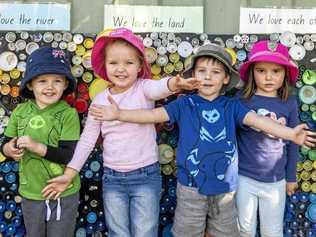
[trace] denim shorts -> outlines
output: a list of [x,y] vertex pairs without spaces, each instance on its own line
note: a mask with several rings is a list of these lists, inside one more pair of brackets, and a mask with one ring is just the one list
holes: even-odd
[[235,192],[231,192],[213,196],[201,195],[195,187],[188,187],[177,183],[177,205],[175,213],[174,224],[172,230],[174,237],[203,237],[205,232],[206,232],[213,236],[220,237],[239,237],[239,232],[236,207],[235,202]]
[[105,213],[105,220],[108,230],[108,237],[154,237],[158,236],[159,205],[161,189],[161,176],[159,163],[154,163],[154,164],[128,172],[120,172],[104,167],[103,184],[103,198]]

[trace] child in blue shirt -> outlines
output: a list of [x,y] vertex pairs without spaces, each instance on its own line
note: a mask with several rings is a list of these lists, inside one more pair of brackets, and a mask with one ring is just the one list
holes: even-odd
[[[291,142],[276,138],[270,135],[254,129],[245,126],[241,128],[238,133],[239,163],[239,178],[240,182],[237,193],[237,203],[240,226],[240,232],[242,237],[254,237],[256,233],[257,219],[257,213],[259,209],[260,227],[261,235],[267,237],[276,237],[283,236],[283,220],[286,197],[286,192],[290,195],[294,193],[297,186],[296,181],[296,165],[298,157],[298,146]],[[299,123],[298,114],[298,107],[295,96],[289,95],[289,86],[294,84],[297,78],[299,71],[297,65],[290,60],[289,53],[287,47],[279,43],[265,40],[258,42],[252,47],[248,61],[243,64],[240,69],[240,78],[246,82],[241,94],[244,104],[260,115],[269,117],[282,124],[290,127],[294,127]],[[248,208],[243,208],[247,204]]]

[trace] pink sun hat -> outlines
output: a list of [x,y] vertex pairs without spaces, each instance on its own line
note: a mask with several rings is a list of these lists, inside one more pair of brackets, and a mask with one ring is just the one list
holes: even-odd
[[114,29],[107,29],[103,31],[97,36],[96,40],[92,49],[91,57],[91,61],[92,67],[95,73],[103,79],[108,81],[107,72],[105,66],[105,49],[107,45],[111,40],[116,39],[121,39],[126,41],[136,48],[140,53],[143,59],[143,63],[142,70],[138,74],[138,78],[151,79],[152,77],[150,68],[148,63],[145,57],[144,50],[144,46],[142,40],[137,36],[130,30],[126,28],[118,28]]
[[258,62],[270,62],[278,64],[285,66],[289,73],[289,77],[288,79],[290,84],[294,84],[296,82],[299,72],[298,66],[291,60],[287,47],[279,43],[273,41],[263,40],[254,44],[252,48],[247,62],[243,63],[239,69],[240,77],[243,81],[247,81],[248,79],[249,68],[253,63]]

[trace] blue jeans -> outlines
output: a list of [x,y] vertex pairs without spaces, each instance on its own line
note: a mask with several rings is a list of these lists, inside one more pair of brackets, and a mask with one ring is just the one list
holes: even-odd
[[161,188],[161,177],[159,164],[157,163],[129,172],[120,172],[104,167],[103,184],[103,198],[105,214],[105,220],[108,230],[108,237],[156,237],[158,233],[159,207]]
[[238,217],[240,226],[240,237],[253,237],[256,235],[257,219],[257,211],[259,208],[260,227],[261,237],[279,237],[283,236],[283,220],[286,197],[286,183],[284,179],[278,182],[266,183],[255,180],[254,179],[239,175],[239,184],[236,197],[238,213]]

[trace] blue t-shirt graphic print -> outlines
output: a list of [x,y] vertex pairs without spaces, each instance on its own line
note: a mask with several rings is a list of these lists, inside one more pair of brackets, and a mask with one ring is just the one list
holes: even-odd
[[249,110],[240,103],[238,99],[233,99],[221,96],[212,101],[209,101],[197,95],[182,96],[165,107],[169,116],[171,123],[177,122],[179,127],[179,140],[177,152],[178,181],[182,184],[188,186],[196,186],[201,194],[210,195],[215,195],[232,191],[236,189],[237,184],[238,160],[236,142],[236,127],[242,125],[243,118]]

